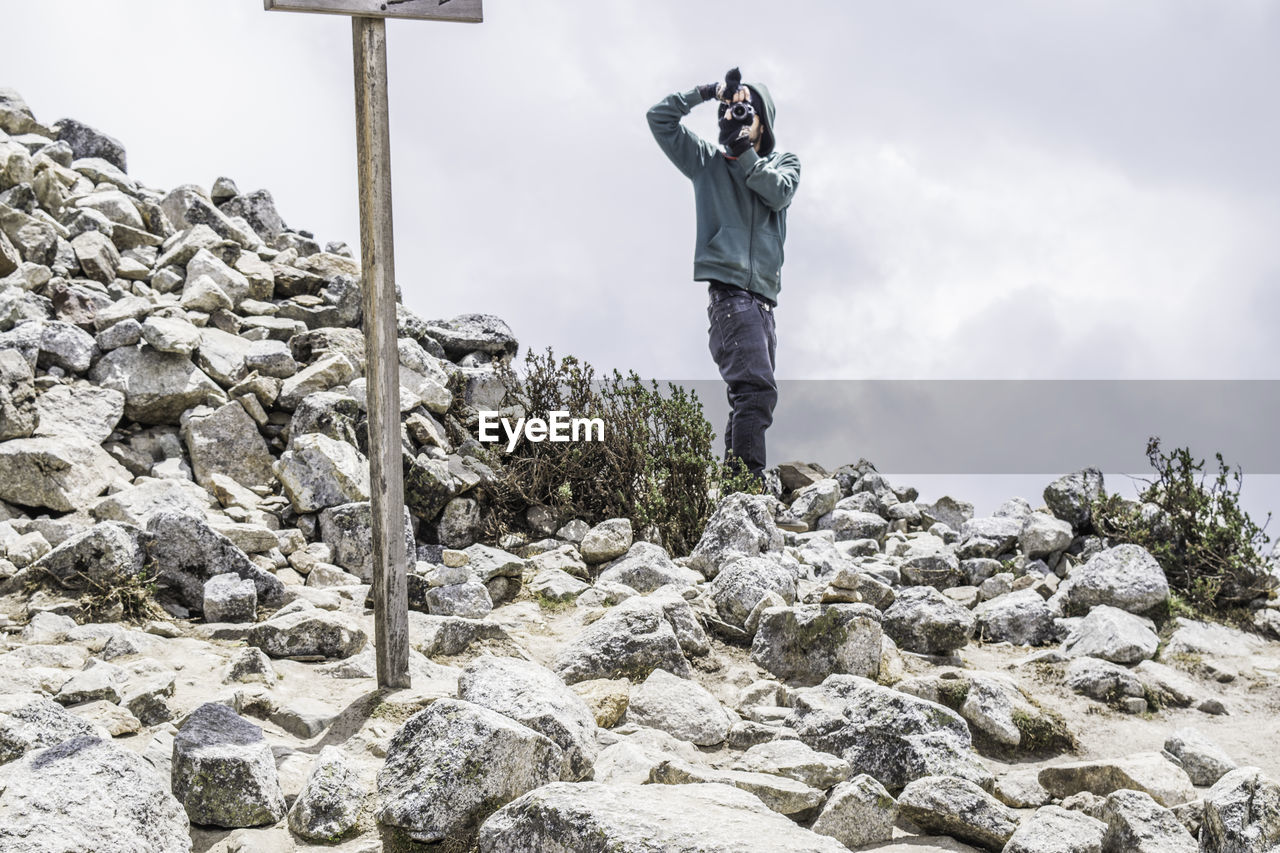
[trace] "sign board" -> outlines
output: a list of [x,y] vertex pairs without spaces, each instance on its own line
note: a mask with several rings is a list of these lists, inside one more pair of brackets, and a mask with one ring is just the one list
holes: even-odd
[[264,0],[265,10],[270,10],[336,14],[360,17],[419,19],[477,23],[482,21],[482,0]]

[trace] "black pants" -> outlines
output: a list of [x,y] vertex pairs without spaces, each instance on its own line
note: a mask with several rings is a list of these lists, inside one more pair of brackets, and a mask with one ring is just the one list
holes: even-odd
[[772,422],[778,395],[774,377],[776,342],[774,313],[771,306],[761,298],[741,289],[712,284],[709,288],[709,348],[725,382],[730,412],[724,435],[727,461],[736,455],[756,477],[762,477],[766,462],[765,432]]

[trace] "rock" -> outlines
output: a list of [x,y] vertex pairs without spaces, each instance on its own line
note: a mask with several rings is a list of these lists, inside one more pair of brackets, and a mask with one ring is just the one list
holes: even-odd
[[433,320],[426,325],[425,333],[440,344],[449,358],[455,360],[468,353],[478,351],[500,356],[515,356],[518,351],[518,343],[508,325],[496,316],[484,314],[461,314],[450,320]]
[[106,662],[91,660],[86,668],[74,674],[61,688],[53,698],[66,707],[99,700],[107,700],[117,704],[122,701],[127,678],[125,671],[119,666]]
[[442,616],[454,616],[472,619],[482,619],[492,611],[493,604],[486,586],[480,582],[470,581],[465,583],[448,585],[431,588],[427,593],[426,598],[429,613]]
[[764,806],[756,796],[723,784],[655,785],[580,783],[558,783],[534,790],[498,811],[481,827],[479,853],[526,853],[533,850],[607,850],[618,853],[725,853],[847,853],[847,848],[834,839],[812,833]]
[[139,477],[137,485],[110,494],[100,499],[90,507],[90,514],[99,521],[116,521],[144,528],[157,513],[172,512],[201,519],[216,509],[217,504],[210,494],[189,479],[175,479],[171,478],[155,479]]
[[831,512],[818,519],[817,529],[834,531],[836,541],[879,540],[888,530],[890,522],[877,513],[838,507]]
[[99,738],[80,736],[29,754],[9,770],[0,799],[0,848],[10,853],[61,853],[84,850],[99,853],[130,853],[141,850],[158,850],[188,853],[192,848],[188,818],[163,779],[143,757]]
[[588,776],[599,752],[596,740],[596,719],[592,711],[579,695],[567,687],[554,673],[535,663],[513,658],[485,657],[467,666],[458,682],[459,699],[496,711],[551,739],[563,752],[563,769],[559,778],[575,782]]
[[90,380],[98,386],[121,392],[125,395],[124,417],[145,424],[178,424],[181,413],[198,405],[223,402],[225,398],[219,386],[186,357],[171,353],[161,353],[149,347],[121,347],[105,354],[93,367],[89,374]]
[[1043,768],[1039,775],[1039,781],[1052,796],[1063,798],[1083,790],[1102,797],[1124,788],[1145,792],[1162,805],[1169,807],[1190,801],[1195,798],[1195,791],[1186,773],[1157,752],[1142,752],[1116,759],[1104,759],[1075,762]]
[[1150,660],[1143,660],[1134,669],[1134,673],[1140,680],[1143,686],[1159,703],[1170,706],[1184,707],[1194,703],[1202,696],[1203,690],[1196,681],[1181,672],[1170,667]]
[[[287,229],[277,211],[271,193],[266,190],[258,190],[251,193],[237,195],[219,205],[220,211],[228,217],[237,216],[243,218],[259,236],[268,241],[272,241]],[[212,199],[217,204],[216,197]]]
[[783,538],[774,521],[772,497],[763,495],[754,496],[743,493],[735,493],[720,500],[704,528],[702,535],[690,556],[688,565],[708,578],[714,578],[724,564],[738,557],[756,557],[766,552],[782,550]]
[[1038,769],[1032,768],[1025,770],[1011,770],[997,778],[993,791],[994,796],[1005,804],[1013,808],[1038,808],[1046,805],[1052,800],[1050,796],[1038,782]]
[[472,498],[456,497],[447,502],[437,522],[437,538],[440,544],[453,549],[464,549],[475,543],[480,538],[483,524],[480,503]]
[[937,776],[918,779],[908,784],[897,799],[900,814],[927,832],[945,834],[990,850],[1001,851],[1017,827],[1016,817],[1009,809],[969,780],[953,776]]
[[884,631],[902,648],[922,654],[943,654],[965,646],[974,633],[975,617],[971,611],[951,601],[933,587],[910,587],[899,592],[894,602],[884,613],[883,622]]
[[1119,663],[1132,663],[1153,657],[1158,649],[1159,641],[1151,621],[1115,607],[1099,604],[1073,628],[1062,646],[1063,653],[1072,656],[1088,656]]
[[71,435],[81,437],[92,443],[99,444],[107,439],[116,428],[124,413],[124,395],[117,391],[100,388],[87,384],[61,385],[48,389],[36,399],[39,423],[34,430],[35,435],[54,437]]
[[1075,568],[1059,590],[1069,613],[1082,614],[1100,605],[1107,605],[1133,613],[1143,614],[1164,603],[1169,596],[1169,588],[1163,569],[1147,550],[1138,545],[1123,544],[1097,553],[1081,566]]
[[95,341],[92,335],[72,324],[55,320],[45,323],[41,332],[40,349],[37,365],[43,369],[56,367],[70,374],[81,374],[87,371],[98,354]]
[[630,684],[626,679],[592,679],[574,684],[571,689],[584,701],[593,714],[597,726],[601,728],[611,728],[616,725],[626,711],[629,704]]
[[1205,794],[1203,822],[1200,833],[1201,853],[1272,853],[1280,842],[1280,786],[1256,767],[1241,767],[1226,774]]
[[744,627],[751,612],[769,593],[775,593],[787,604],[794,603],[796,592],[796,578],[793,571],[768,557],[749,557],[734,560],[723,564],[710,586],[710,595],[722,620],[735,627]]
[[367,460],[355,447],[320,434],[307,434],[296,438],[292,443],[292,449],[285,452],[275,464],[275,472],[297,512],[306,513],[353,502],[369,500],[369,470]]
[[76,715],[104,729],[112,738],[139,733],[143,725],[132,713],[113,702],[106,700],[99,700],[91,702],[78,704],[73,710]]
[[270,686],[276,683],[277,676],[270,662],[270,658],[259,648],[249,647],[237,651],[227,667],[223,679],[224,683],[240,683],[259,682]]
[[491,621],[429,615],[410,611],[411,635],[415,649],[429,657],[460,655],[476,643],[486,641],[505,642],[511,639],[502,627]]
[[1005,846],[1003,853],[1103,853],[1102,840],[1107,825],[1085,814],[1050,805],[1038,809],[1018,827]]
[[286,342],[268,339],[253,342],[245,350],[245,366],[247,370],[257,372],[263,376],[286,379],[294,375],[299,369]]
[[475,833],[491,812],[525,793],[559,779],[564,764],[560,749],[550,739],[496,712],[464,701],[442,698],[410,718],[392,737],[384,767],[378,772],[378,790],[383,804],[377,818],[384,825],[401,828],[412,840],[426,843],[465,838]]
[[593,777],[594,781],[612,784],[641,784],[649,782],[652,772],[664,762],[676,757],[692,764],[702,760],[698,748],[687,742],[679,740],[664,732],[654,729],[641,728],[634,733],[623,737],[601,751],[596,763]]
[[1134,790],[1119,790],[1109,795],[1103,808],[1102,820],[1108,825],[1103,840],[1103,849],[1110,853],[1199,853],[1200,846],[1171,811],[1156,803],[1148,794]]
[[339,352],[318,360],[283,381],[277,403],[279,407],[288,411],[294,411],[304,399],[312,393],[323,392],[338,385],[348,383],[359,374],[357,368],[347,356]]
[[58,141],[66,143],[71,149],[76,160],[103,160],[123,173],[127,172],[127,160],[124,146],[114,138],[74,119],[64,118],[55,123],[52,127]]
[[[320,512],[320,539],[331,548],[333,562],[355,575],[365,582],[371,582],[373,577],[372,534],[372,520],[370,504],[367,500],[328,507]],[[410,517],[406,509],[404,520],[404,533],[406,554],[413,554],[416,546]]]
[[771,810],[794,818],[813,813],[823,802],[823,793],[791,779],[764,773],[715,769],[677,759],[667,759],[658,764],[650,773],[649,782],[668,785],[711,784],[730,785],[753,794]]
[[274,484],[272,456],[255,423],[238,401],[232,401],[203,416],[193,413],[185,418],[182,433],[196,481],[208,489],[215,474],[229,477],[247,488],[266,487]]
[[560,603],[572,601],[592,586],[559,569],[544,569],[536,574],[528,585],[529,592],[533,595],[548,601]]
[[331,843],[338,840],[356,826],[364,796],[364,790],[354,769],[350,767],[341,750],[333,746],[326,746],[318,755],[305,785],[288,812],[288,825],[294,833],[306,840],[321,843]]
[[59,438],[39,437],[14,439],[0,443],[0,500],[30,507],[42,507],[61,513],[86,508],[113,483],[130,481],[129,473],[98,445],[74,436]]
[[830,792],[821,812],[812,825],[813,832],[835,838],[851,850],[891,839],[898,812],[897,804],[881,784],[871,777],[864,774],[839,784]]
[[589,564],[601,563],[622,556],[631,547],[633,539],[632,525],[629,519],[617,518],[604,521],[589,530],[580,543],[579,550],[584,560]]
[[1208,787],[1216,784],[1223,776],[1237,769],[1237,763],[1205,736],[1193,728],[1184,727],[1176,731],[1165,741],[1164,750],[1178,760],[1181,766],[1194,785]]
[[1074,535],[1071,523],[1044,513],[1037,512],[1030,514],[1020,535],[1019,544],[1024,554],[1033,559],[1047,556],[1065,549],[1070,545]]
[[243,579],[233,573],[225,573],[212,576],[204,585],[203,611],[206,622],[256,622],[257,593],[253,580]]
[[247,641],[272,657],[347,658],[359,652],[367,642],[367,634],[345,616],[313,608],[274,617],[257,625],[250,631]]
[[705,580],[697,571],[675,564],[662,546],[643,541],[632,544],[623,557],[612,563],[598,578],[598,582],[623,584],[641,593],[651,592],[665,585],[695,586]]
[[658,603],[641,598],[627,600],[613,608],[587,627],[565,645],[555,659],[552,668],[568,685],[589,679],[625,677],[640,682],[659,667],[684,678],[691,672],[675,633]]
[[848,762],[835,756],[815,751],[798,740],[779,740],[755,745],[748,749],[734,765],[733,769],[781,776],[795,780],[813,788],[825,790],[849,779],[850,769]]
[[145,567],[144,536],[138,528],[113,522],[104,522],[74,535],[33,564],[33,571],[50,576],[62,587],[76,590],[89,588],[112,589],[140,575]]
[[153,315],[148,317],[141,326],[141,338],[157,351],[165,353],[172,353],[190,357],[200,345],[200,330],[187,320]]
[[1205,655],[1217,658],[1246,657],[1265,649],[1265,642],[1256,636],[1225,625],[1193,621],[1180,617],[1175,620],[1177,627],[1169,639],[1164,652],[1165,656],[1178,654]]
[[1145,696],[1143,684],[1134,674],[1124,667],[1101,659],[1090,657],[1077,657],[1069,663],[1066,673],[1066,685],[1077,692],[1105,702],[1116,703],[1127,697],[1140,698]]
[[732,720],[720,704],[707,690],[696,683],[657,668],[632,693],[627,712],[627,719],[639,725],[661,730],[679,739],[701,746],[714,746],[725,741]]
[[214,575],[231,572],[243,579],[253,580],[259,604],[276,607],[284,601],[284,585],[272,574],[255,565],[230,539],[215,531],[203,520],[194,516],[172,511],[161,511],[154,514],[147,523],[147,532],[151,535],[148,566],[178,593],[184,605],[195,610],[203,607],[205,582]]
[[1053,616],[1043,597],[1033,589],[1024,589],[998,596],[982,603],[974,611],[977,634],[990,642],[1008,642],[1020,645],[1041,645],[1052,641],[1056,633]]
[[29,752],[54,746],[77,737],[101,737],[106,738],[106,734],[93,724],[65,710],[63,706],[49,699],[37,698],[7,713],[0,713],[0,765],[16,760]]
[[839,756],[849,763],[854,774],[867,773],[891,790],[900,789],[913,780],[932,775],[957,775],[989,788],[994,779],[973,753],[969,730],[964,720],[949,708],[878,685],[868,679],[839,674],[828,677],[819,687],[798,689],[792,696],[792,710],[785,723],[796,731],[800,740],[816,750]]
[[[838,673],[875,678],[879,675],[882,637],[879,611],[867,604],[835,604],[831,605],[798,605],[794,607],[766,609],[761,616],[752,645],[752,660],[778,678],[798,684],[811,685],[821,683],[829,674]],[[734,566],[721,573],[717,580],[731,573]]]
[[897,596],[889,584],[872,575],[855,569],[842,568],[829,580],[829,584],[823,595],[823,603],[866,603],[880,610],[888,609]]
[[828,478],[816,481],[798,490],[789,508],[792,515],[810,527],[814,526],[819,518],[833,511],[841,497],[840,483],[834,479]]
[[97,231],[87,231],[71,240],[70,245],[85,277],[104,284],[111,284],[115,279],[121,258],[118,251],[107,235]]
[[228,706],[207,702],[195,709],[179,729],[173,744],[173,792],[184,807],[192,823],[233,828],[272,824],[284,817],[286,809],[272,753],[259,727],[245,720]]
[[1095,468],[1087,468],[1059,478],[1048,485],[1044,490],[1043,498],[1055,516],[1078,528],[1086,526],[1091,521],[1091,504],[1102,496],[1104,484],[1102,472]]
[[37,427],[38,414],[32,367],[16,350],[4,349],[0,351],[0,441],[29,437]]

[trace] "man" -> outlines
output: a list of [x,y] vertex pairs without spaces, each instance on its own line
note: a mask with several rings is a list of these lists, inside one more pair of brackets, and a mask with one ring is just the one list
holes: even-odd
[[[774,312],[780,287],[787,212],[799,182],[800,164],[795,154],[775,152],[774,133],[775,106],[767,88],[758,83],[739,86],[740,76],[734,68],[723,83],[708,84],[669,96],[648,111],[648,121],[656,140],[675,166],[693,182],[697,220],[694,280],[708,283],[709,348],[727,387],[730,414],[725,432],[726,461],[741,464],[762,482],[766,458],[764,432],[771,425],[778,392],[774,377],[776,342]],[[720,102],[720,146],[714,146],[682,125],[681,120],[697,105],[714,98]],[[734,106],[749,103],[750,111]]]

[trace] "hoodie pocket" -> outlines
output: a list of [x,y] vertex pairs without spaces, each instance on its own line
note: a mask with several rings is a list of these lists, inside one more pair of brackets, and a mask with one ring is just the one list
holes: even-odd
[[748,229],[730,226],[721,226],[709,240],[698,260],[733,270],[748,272],[748,266],[750,250],[750,234]]

